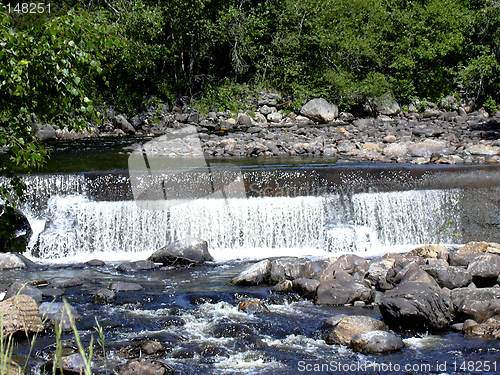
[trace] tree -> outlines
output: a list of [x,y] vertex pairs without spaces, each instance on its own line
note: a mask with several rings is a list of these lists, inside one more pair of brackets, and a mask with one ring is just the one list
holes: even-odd
[[41,167],[47,159],[47,151],[36,136],[33,127],[34,123],[51,124],[74,130],[82,130],[89,119],[97,119],[98,114],[90,97],[98,79],[106,82],[103,51],[113,47],[113,40],[106,27],[91,22],[84,12],[72,10],[51,18],[36,19],[20,14],[9,13],[7,8],[1,7],[0,15],[0,149],[7,150],[8,160],[0,158],[0,175],[10,178],[10,182],[0,187],[0,197],[5,203],[4,214],[0,223],[0,234],[4,236],[10,223],[6,218],[12,217],[18,199],[22,198],[23,184],[21,178],[15,177],[14,167],[26,172],[32,169]]

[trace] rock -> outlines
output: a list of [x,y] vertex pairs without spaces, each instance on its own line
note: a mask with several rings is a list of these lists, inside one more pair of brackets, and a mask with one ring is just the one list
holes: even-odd
[[271,289],[272,293],[288,293],[292,292],[293,288],[293,284],[291,280],[286,280],[274,285]]
[[475,284],[483,286],[490,286],[495,285],[498,278],[500,274],[500,256],[493,254],[485,254],[480,256],[479,256],[470,263],[467,270],[472,277]]
[[383,97],[370,100],[369,106],[372,110],[372,111],[381,115],[391,116],[397,115],[400,111],[400,107],[396,100],[389,95]]
[[274,123],[278,123],[283,119],[283,115],[279,112],[274,112],[267,115],[267,120],[270,122]]
[[81,279],[77,278],[73,278],[65,280],[56,282],[55,281],[54,285],[61,288],[67,288],[79,286],[83,285],[83,281]]
[[495,316],[488,319],[488,320],[481,324],[472,325],[465,329],[464,330],[467,335],[473,336],[477,336],[481,337],[486,338],[500,339],[500,316]]
[[446,246],[430,245],[420,247],[416,248],[405,254],[406,257],[411,256],[416,256],[424,258],[432,258],[437,259],[443,256],[442,254],[446,253],[447,251]]
[[408,144],[404,143],[391,143],[384,147],[383,152],[384,155],[388,157],[395,158],[401,158],[406,156],[408,152]]
[[7,290],[6,294],[4,298],[7,299],[13,297],[20,294],[29,296],[34,299],[37,303],[41,303],[43,294],[41,290],[27,283],[23,284],[22,282],[17,281],[12,283]]
[[435,279],[422,269],[417,264],[412,262],[405,267],[391,280],[395,284],[399,283],[400,285],[408,282],[415,283],[413,282],[422,283],[427,283],[435,286],[439,286]]
[[120,369],[119,375],[135,375],[139,374],[144,375],[160,375],[173,374],[174,370],[172,366],[161,360],[155,360],[143,358],[136,359],[130,360]]
[[36,135],[41,141],[45,141],[54,140],[57,138],[56,130],[51,126],[49,125],[37,125],[36,128]]
[[443,292],[441,288],[425,283],[408,282],[398,286],[395,289],[387,291],[379,303],[379,307],[385,322],[393,329],[411,330],[423,332],[430,331],[438,331],[447,327],[452,320],[451,301],[447,301],[447,297]]
[[213,337],[219,338],[223,337],[227,338],[228,337],[242,337],[253,334],[253,331],[247,325],[238,323],[220,323],[213,329]]
[[475,144],[467,146],[466,151],[472,155],[498,155],[500,152],[500,147],[484,145],[485,144]]
[[452,110],[455,111],[459,109],[459,103],[456,98],[455,95],[451,94],[441,99],[441,101],[440,106],[444,109],[448,110]]
[[353,350],[366,354],[388,353],[400,350],[405,346],[401,338],[395,335],[394,333],[382,330],[377,330],[355,335],[351,341],[351,346]]
[[326,336],[325,341],[328,344],[336,344],[349,346],[353,338],[358,335],[369,332],[379,330],[388,331],[389,329],[386,324],[376,319],[370,317],[353,315],[343,317],[334,325]]
[[450,266],[457,266],[468,267],[468,265],[476,259],[479,255],[480,254],[463,254],[453,253],[453,252],[449,254],[449,262]]
[[113,123],[115,127],[121,130],[127,134],[135,134],[135,130],[133,126],[127,121],[123,115],[117,115],[112,118]]
[[139,291],[143,289],[144,288],[140,285],[136,283],[116,282],[114,282],[110,284],[109,289],[116,292],[122,292]]
[[472,275],[466,271],[464,267],[446,266],[441,266],[425,265],[420,267],[435,279],[439,286],[443,288],[444,287],[451,289],[459,288],[467,286],[472,280]]
[[142,353],[143,353],[150,356],[161,356],[165,351],[165,349],[161,343],[156,341],[150,340],[148,340],[142,343],[141,344],[141,349]]
[[115,291],[105,288],[101,288],[94,293],[93,302],[93,303],[104,304],[113,304],[116,300],[117,296]]
[[200,239],[188,237],[174,242],[159,250],[153,253],[148,259],[149,260],[156,263],[161,263],[164,265],[169,265],[174,266],[178,265],[182,266],[214,260],[208,251],[208,243],[205,241]]
[[39,312],[43,319],[47,321],[50,325],[54,326],[57,324],[61,324],[61,328],[65,331],[71,331],[71,326],[70,319],[78,320],[83,318],[77,313],[74,307],[66,303],[62,302],[43,302],[39,307]]
[[267,282],[270,274],[270,260],[264,260],[252,265],[238,275],[231,279],[230,283],[234,285],[256,285],[265,282]]
[[101,260],[95,259],[93,259],[85,263],[86,264],[93,267],[100,267],[105,266],[105,262]]
[[304,259],[298,258],[294,258],[290,257],[288,258],[281,258],[271,261],[270,266],[270,282],[274,283],[278,283],[282,281],[289,280],[293,280],[299,278],[310,278],[313,274],[310,262]]
[[461,320],[472,319],[480,323],[491,317],[500,313],[500,288],[482,288],[478,289],[464,288],[458,288],[451,291],[451,296],[452,302],[456,310],[456,318],[459,322]]
[[302,298],[313,299],[316,292],[317,288],[320,284],[320,281],[314,279],[304,278],[301,278],[293,280],[293,290]]
[[0,317],[2,317],[2,322],[3,334],[6,335],[21,331],[24,332],[38,332],[43,329],[43,325],[37,303],[34,299],[24,294],[20,294],[0,302]]
[[263,303],[259,301],[243,301],[238,304],[238,311],[242,311],[249,314],[253,314],[265,312],[269,312],[269,310],[267,306]]
[[335,104],[331,104],[323,98],[317,98],[309,101],[302,107],[300,112],[302,115],[319,122],[323,123],[327,123],[333,121],[338,115],[338,108]]
[[373,285],[378,285],[381,283],[387,283],[387,277],[388,271],[394,267],[396,260],[388,258],[390,259],[381,259],[372,261],[370,264],[365,277]]
[[0,204],[0,220],[7,225],[6,229],[10,237],[0,236],[0,253],[11,252],[24,252],[33,232],[27,217],[18,209],[10,210],[5,208],[4,204]]
[[142,271],[154,269],[158,268],[158,265],[153,262],[149,260],[143,260],[139,261],[129,262],[124,262],[122,263],[117,267],[118,271],[123,272],[129,272]]
[[473,241],[466,244],[460,248],[457,252],[457,254],[480,254],[485,253],[490,246],[490,244],[486,242],[475,242]]
[[240,114],[238,118],[237,124],[241,127],[246,128],[253,126],[252,120],[249,116],[242,114]]
[[409,145],[408,152],[410,156],[419,157],[423,157],[428,158],[432,156],[433,154],[444,155],[452,153],[451,149],[447,147],[446,142],[430,139],[426,139],[425,141],[418,143]]
[[363,302],[371,301],[373,296],[373,292],[371,289],[357,281],[350,275],[350,279],[347,278],[321,282],[316,289],[316,294],[314,299],[314,303],[320,305],[343,305],[352,303],[356,301],[365,301]]
[[266,116],[272,113],[277,111],[275,107],[270,107],[266,105],[263,105],[259,110],[259,111],[262,115]]
[[364,276],[367,272],[369,268],[369,263],[363,258],[359,256],[351,254],[344,254],[337,259],[333,264],[333,268],[339,268],[352,275],[357,274]]
[[26,264],[15,254],[7,253],[0,253],[0,270],[10,270],[16,268],[26,268]]
[[251,334],[253,335],[248,335],[238,339],[236,343],[236,348],[240,351],[256,350],[268,347],[268,344],[255,335]]

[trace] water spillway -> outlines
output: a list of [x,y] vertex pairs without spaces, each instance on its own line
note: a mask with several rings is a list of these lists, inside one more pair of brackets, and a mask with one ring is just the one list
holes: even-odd
[[[495,241],[499,237],[500,217],[499,197],[500,187],[499,170],[491,167],[479,168],[394,168],[367,166],[313,166],[285,167],[275,166],[271,168],[242,168],[239,172],[244,183],[244,194],[230,195],[199,194],[189,197],[185,195],[199,178],[183,174],[171,187],[184,195],[182,200],[163,201],[134,199],[134,183],[128,172],[105,172],[33,175],[25,178],[28,198],[22,209],[27,214],[34,229],[29,251],[34,258],[51,259],[91,257],[132,258],[154,251],[177,239],[192,236],[206,239],[217,260],[279,255],[335,255],[352,252],[370,255],[384,247],[433,243],[460,243],[471,240]],[[234,175],[234,168],[220,168],[213,170],[218,179]]]

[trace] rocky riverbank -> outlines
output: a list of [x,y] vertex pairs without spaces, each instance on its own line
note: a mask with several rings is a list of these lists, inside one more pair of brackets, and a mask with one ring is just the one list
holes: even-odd
[[254,104],[255,111],[244,113],[212,112],[203,115],[186,105],[174,106],[171,110],[167,104],[159,103],[132,118],[108,108],[102,127],[92,126],[89,132],[82,134],[69,132],[48,126],[38,126],[38,134],[42,140],[67,140],[85,137],[157,136],[171,133],[190,125],[195,126],[200,137],[202,149],[206,157],[318,156],[337,157],[341,160],[420,164],[433,163],[453,164],[468,163],[498,163],[500,159],[500,113],[489,114],[484,110],[473,111],[469,108],[460,107],[453,96],[443,99],[441,107],[429,102],[416,102],[405,108],[393,101],[370,102],[366,111],[370,116],[360,118],[346,112],[339,112],[337,106],[321,98],[306,102],[298,113],[280,110],[281,100],[278,94],[263,93]]
[[[43,344],[49,342],[55,325],[61,323],[63,332],[72,331],[68,313],[76,319],[78,328],[84,336],[94,322],[89,317],[98,317],[108,340],[105,348],[97,349],[93,373],[104,373],[111,370],[121,374],[144,373],[161,374],[172,373],[187,361],[212,358],[227,359],[245,352],[270,353],[278,338],[292,337],[312,340],[319,350],[339,345],[367,355],[407,350],[409,334],[460,332],[467,337],[500,338],[500,244],[473,241],[461,247],[427,246],[416,248],[405,254],[389,253],[372,260],[349,254],[316,260],[292,257],[265,259],[231,271],[224,266],[209,283],[201,282],[203,292],[193,293],[192,287],[174,298],[175,306],[166,303],[165,290],[170,294],[183,287],[181,282],[169,286],[171,274],[187,274],[189,278],[199,278],[196,268],[213,267],[207,242],[197,239],[184,239],[157,251],[147,260],[109,264],[96,260],[81,264],[62,266],[40,266],[16,255],[4,254],[0,265],[4,271],[2,282],[6,290],[5,300],[0,303],[0,311],[10,318],[3,327],[6,332],[29,331],[36,333]],[[58,365],[70,373],[80,371],[83,361],[73,341],[64,341],[63,359]],[[312,300],[315,311],[295,317],[292,325],[288,316],[285,323],[278,321],[287,305]],[[51,369],[55,351],[51,345],[34,350],[34,358],[37,368]],[[12,269],[18,276],[24,268],[28,271],[23,278],[5,285],[7,274]],[[228,295],[214,293],[216,284],[232,290]],[[160,274],[167,283],[153,284]],[[69,307],[60,302],[63,296],[71,303]],[[67,277],[78,270],[80,277]],[[142,325],[144,318],[148,321],[146,330]],[[130,324],[139,325],[137,333]],[[296,325],[303,320],[306,328]],[[123,321],[117,320],[116,314],[121,314]]]

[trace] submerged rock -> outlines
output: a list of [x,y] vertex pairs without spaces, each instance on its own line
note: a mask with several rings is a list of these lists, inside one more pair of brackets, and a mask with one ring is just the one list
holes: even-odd
[[140,358],[138,359],[134,359],[127,362],[120,371],[118,375],[134,375],[138,374],[145,375],[159,375],[174,374],[174,368],[163,360],[155,360],[144,358]]
[[259,301],[243,301],[238,304],[238,310],[249,314],[253,314],[265,312],[269,312],[269,308],[263,303]]
[[188,237],[172,243],[161,249],[153,253],[148,259],[149,260],[156,263],[161,263],[164,265],[182,266],[200,263],[213,260],[213,258],[208,251],[208,243],[201,239]]

